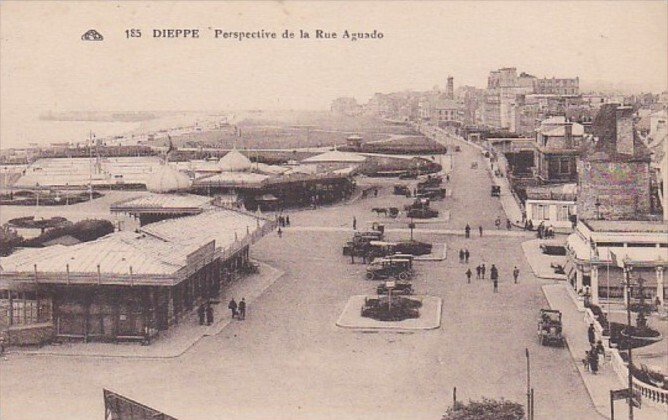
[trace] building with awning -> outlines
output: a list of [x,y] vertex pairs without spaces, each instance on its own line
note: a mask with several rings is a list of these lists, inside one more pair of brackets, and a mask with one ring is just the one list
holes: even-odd
[[0,259],[0,328],[0,333],[7,335],[11,344],[36,344],[56,338],[109,341],[130,340],[148,341],[177,322],[199,304],[216,297],[230,275],[248,263],[250,245],[275,228],[275,222],[249,213],[214,208],[198,215],[152,223],[135,232],[117,232],[93,241],[70,246],[56,245],[44,248],[25,249]]
[[624,295],[625,269],[631,269],[632,280],[642,276],[649,296],[654,300],[657,296],[662,303],[668,294],[664,278],[664,271],[668,263],[668,225],[659,221],[620,221],[598,220],[579,220],[575,232],[568,237],[567,244],[568,261],[564,269],[572,286],[581,293],[588,287],[592,297],[592,303],[597,304],[600,298],[622,299]]
[[152,194],[152,193],[134,197],[114,203],[110,207],[111,213],[124,213],[139,219],[141,226],[158,221],[171,218],[180,217],[199,214],[212,208],[212,197],[189,194]]

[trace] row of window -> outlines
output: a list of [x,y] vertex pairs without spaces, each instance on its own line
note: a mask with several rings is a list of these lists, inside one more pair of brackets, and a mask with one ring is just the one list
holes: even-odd
[[6,316],[10,325],[26,325],[52,321],[52,304],[50,299],[38,298],[34,292],[0,291],[0,305],[6,308],[3,316]]
[[572,214],[575,214],[575,205],[552,205],[532,204],[531,215],[532,220],[543,220],[547,221],[551,220],[551,208],[555,206],[557,207],[556,221],[569,221]]

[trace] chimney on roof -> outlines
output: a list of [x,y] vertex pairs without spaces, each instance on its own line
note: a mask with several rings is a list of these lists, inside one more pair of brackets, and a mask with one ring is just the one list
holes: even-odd
[[573,146],[573,123],[567,119],[564,126],[565,144],[567,148],[572,148]]
[[454,80],[452,76],[447,77],[446,97],[448,99],[454,99]]
[[633,112],[633,107],[621,106],[616,108],[616,129],[615,144],[616,152],[620,154],[634,155],[634,135]]

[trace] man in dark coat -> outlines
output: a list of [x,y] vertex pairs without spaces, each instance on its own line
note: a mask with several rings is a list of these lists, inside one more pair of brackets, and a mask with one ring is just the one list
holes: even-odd
[[465,249],[464,252],[464,257],[465,263],[468,263],[469,261],[470,254],[468,249]]
[[469,267],[465,273],[467,278],[467,283],[471,283],[471,279],[472,273],[470,268]]
[[464,259],[464,250],[462,249],[460,249],[459,254],[459,262],[462,263],[463,263]]
[[246,305],[245,298],[241,298],[243,299],[239,302],[238,308],[239,310],[239,314],[238,318],[241,320],[243,320],[245,319],[246,309]]
[[491,270],[491,272],[490,276],[493,282],[494,292],[498,292],[498,270],[493,263],[490,272]]
[[485,277],[486,269],[484,262],[481,266],[481,277],[484,281]]
[[476,279],[481,279],[481,272],[482,270],[481,265],[478,265],[476,268],[476,275],[477,275]]
[[470,224],[466,224],[465,229],[465,236],[466,238],[470,238],[470,231],[471,229],[469,225]]
[[211,304],[208,304],[206,308],[206,323],[207,325],[211,325],[213,323],[214,319],[214,317],[213,308]]
[[483,227],[480,225],[478,229],[479,229],[479,236],[482,237],[483,235]]
[[590,323],[590,325],[588,329],[588,340],[591,346],[592,345],[593,346],[594,345],[596,336],[595,335],[595,331],[593,323]]
[[235,318],[237,315],[237,305],[236,301],[232,298],[229,303],[228,305],[228,309],[230,309],[232,314],[232,318]]
[[519,269],[515,266],[513,271],[514,283],[516,284],[518,283],[519,271],[520,273]]
[[198,306],[197,312],[199,321],[199,325],[204,325],[205,321],[205,306],[206,305],[202,304]]

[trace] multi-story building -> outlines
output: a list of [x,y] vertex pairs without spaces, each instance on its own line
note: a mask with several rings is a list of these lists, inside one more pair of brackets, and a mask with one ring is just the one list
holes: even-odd
[[579,77],[571,78],[553,78],[534,79],[534,93],[541,94],[568,95],[579,95]]
[[578,220],[575,233],[571,234],[567,241],[569,260],[565,269],[568,279],[575,290],[584,295],[590,294],[592,304],[599,304],[599,299],[618,300],[629,298],[624,283],[628,281],[638,283],[639,277],[643,279],[646,294],[656,303],[665,304],[666,289],[664,281],[664,271],[668,263],[668,225],[661,221],[655,220],[651,213],[650,182],[650,156],[648,148],[640,140],[634,127],[633,108],[612,104],[602,105],[593,126],[596,143],[587,147],[578,164]]
[[576,162],[584,137],[584,127],[580,124],[569,121],[564,116],[558,116],[543,120],[536,133],[535,149],[536,177],[543,183],[567,183],[577,181],[578,176]]

